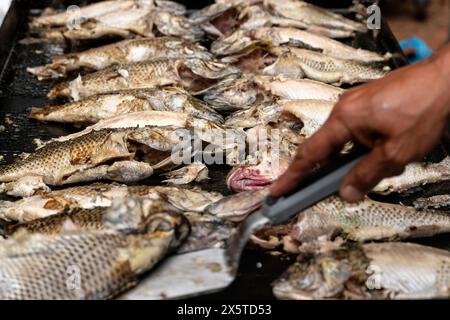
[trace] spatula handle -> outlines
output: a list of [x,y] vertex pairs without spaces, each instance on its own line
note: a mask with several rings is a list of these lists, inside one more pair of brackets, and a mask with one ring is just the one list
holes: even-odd
[[279,224],[285,222],[298,213],[329,196],[333,195],[338,191],[343,179],[349,172],[369,151],[367,148],[360,146],[354,146],[349,154],[344,155],[337,157],[331,161],[329,165],[324,166],[304,179],[295,190],[290,194],[279,198],[267,197],[262,210],[263,215],[270,219],[273,224]]

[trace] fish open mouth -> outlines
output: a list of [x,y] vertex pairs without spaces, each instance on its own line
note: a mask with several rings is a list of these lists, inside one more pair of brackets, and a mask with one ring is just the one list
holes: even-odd
[[271,185],[273,181],[273,177],[262,174],[260,170],[249,167],[243,167],[241,168],[237,168],[232,170],[229,175],[227,179],[227,184],[230,189],[236,192],[259,190]]

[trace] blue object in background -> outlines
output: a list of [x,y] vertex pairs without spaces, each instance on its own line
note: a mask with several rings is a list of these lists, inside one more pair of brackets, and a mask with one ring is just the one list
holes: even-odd
[[413,55],[408,57],[410,63],[415,63],[425,59],[431,56],[433,52],[428,46],[425,41],[421,39],[416,37],[411,38],[400,42],[400,46],[403,51],[404,51],[409,48],[413,48],[414,49],[414,53]]

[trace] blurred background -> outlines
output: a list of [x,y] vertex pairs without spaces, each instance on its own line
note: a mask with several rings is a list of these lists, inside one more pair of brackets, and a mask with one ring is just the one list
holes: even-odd
[[435,50],[442,46],[449,41],[450,31],[450,0],[381,0],[380,3],[383,15],[388,21],[394,33],[399,40],[405,40],[414,37],[422,39],[431,49]]

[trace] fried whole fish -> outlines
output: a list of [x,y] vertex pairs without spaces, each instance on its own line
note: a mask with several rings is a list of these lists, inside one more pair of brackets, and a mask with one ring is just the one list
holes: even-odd
[[158,210],[152,204],[151,200],[141,200],[129,199],[109,209],[104,219],[111,230],[83,231],[64,232],[57,235],[32,234],[20,232],[0,244],[1,281],[3,285],[0,291],[0,298],[5,299],[104,299],[113,297],[136,284],[137,276],[149,270],[165,256],[179,246],[189,233],[189,226],[187,220],[177,213]]
[[[110,1],[103,1],[98,3],[94,3],[89,5],[80,7],[79,15],[86,19],[90,19],[116,11],[121,11],[129,9],[134,5],[134,0],[118,1],[112,0]],[[69,20],[73,18],[73,12],[67,11],[61,12],[62,13],[49,14],[43,15],[32,19],[30,26],[33,28],[37,28],[57,26],[66,26]]]
[[428,210],[419,211],[411,207],[374,201],[367,198],[356,204],[347,203],[338,197],[333,196],[300,213],[292,232],[292,237],[302,243],[310,242],[325,238],[331,240],[336,236],[355,241],[385,240],[402,239],[413,237],[427,237],[442,233],[450,232],[450,215],[443,212]]
[[201,45],[192,43],[176,37],[161,37],[157,38],[133,39],[118,42],[80,52],[54,57],[52,63],[43,66],[28,68],[27,71],[37,76],[39,80],[54,78],[65,77],[69,72],[81,69],[96,70],[101,70],[114,65],[120,65],[162,59],[197,58],[207,60],[212,58],[211,54]]
[[373,190],[375,192],[381,194],[399,193],[413,189],[428,184],[441,182],[450,179],[450,157],[446,157],[440,163],[415,163],[407,165],[403,173],[395,177],[383,179]]
[[317,100],[306,100],[281,100],[276,103],[268,102],[250,108],[246,110],[236,112],[230,115],[225,121],[225,125],[229,127],[240,128],[251,128],[260,125],[265,125],[272,122],[280,122],[289,120],[298,119],[299,125],[301,122],[303,126],[299,133],[305,137],[309,137],[321,127],[328,117],[332,110],[335,104],[333,101]]
[[124,199],[132,197],[140,197],[150,199],[163,199],[181,211],[202,212],[206,206],[221,199],[222,194],[214,192],[208,192],[198,189],[190,189],[173,187],[137,185],[139,186],[130,186],[114,183],[109,184],[101,183],[94,183],[86,186],[79,186],[53,191],[46,193],[42,193],[21,199],[14,202],[8,201],[0,201],[0,218],[4,220],[22,222],[29,221],[63,213],[65,210],[84,209],[88,210],[100,207],[110,207],[114,200]]
[[230,79],[225,80],[210,88],[204,94],[204,100],[217,110],[232,111],[249,109],[264,102],[271,101],[277,98],[292,100],[318,100],[337,101],[344,91],[343,89],[313,80],[303,79],[294,79],[283,76],[274,77],[263,75],[249,78],[245,77],[236,80]]
[[303,1],[291,0],[275,1],[277,0],[265,0],[264,3],[272,12],[283,17],[288,18],[302,22],[308,25],[320,27],[324,29],[340,30],[352,32],[364,32],[368,30],[362,23],[351,20],[341,15],[314,5]]
[[6,201],[0,201],[0,217],[5,220],[20,221],[28,221],[45,217],[63,212],[66,209],[80,208],[85,209],[92,209],[96,207],[107,207],[111,206],[113,199],[122,199],[132,194],[126,185],[95,183],[90,185],[73,187],[61,190],[53,191],[47,193],[43,193],[29,197],[14,202]]
[[213,61],[206,61],[192,58],[186,59],[172,60],[168,59],[149,62],[144,62],[117,66],[76,78],[75,80],[58,84],[49,92],[48,96],[51,100],[60,97],[70,97],[76,101],[82,98],[97,94],[126,89],[152,88],[171,85],[178,85],[182,86],[190,91],[199,91],[208,87],[211,84],[204,84],[209,82],[230,76],[239,76],[241,72],[238,68],[225,64]]
[[448,298],[450,294],[449,288],[450,284],[448,266],[450,262],[450,255],[448,251],[411,243],[372,243],[359,246],[352,246],[324,253],[303,259],[290,267],[281,278],[274,283],[273,292],[278,299],[310,300],[315,299],[419,299]]
[[382,78],[389,72],[389,68],[381,68],[324,55],[324,54],[308,50],[294,48],[289,52],[281,55],[274,64],[264,69],[263,73],[267,75],[274,76],[284,75],[285,76],[299,79],[306,78],[314,80],[339,86],[345,83],[352,84],[374,80]]
[[337,101],[344,91],[344,89],[322,83],[317,81],[305,79],[292,79],[280,76],[280,77],[273,78],[268,76],[258,76],[253,79],[259,86],[273,95],[283,99],[296,100],[316,100]]
[[366,63],[382,62],[391,57],[390,53],[383,56],[377,53],[362,49],[357,49],[332,39],[302,30],[293,28],[269,27],[261,27],[244,33],[246,37],[242,36],[242,31],[238,30],[229,36],[218,39],[211,46],[211,52],[215,54],[224,56],[241,53],[250,47],[262,44],[274,47],[276,51],[282,52],[284,48],[278,49],[275,48],[284,45],[288,45],[320,52],[332,57],[361,62]]
[[353,31],[349,30],[338,29],[325,27],[313,24],[308,24],[299,20],[279,16],[269,13],[267,9],[257,5],[245,7],[240,13],[239,18],[242,22],[239,27],[244,30],[252,30],[261,27],[271,27],[273,26],[298,28],[313,33],[333,38],[346,38],[351,37],[354,33]]
[[[100,180],[104,179],[121,182],[134,182],[147,178],[153,174],[154,169],[162,170],[175,161],[174,150],[192,143],[192,139],[208,139],[215,140],[214,134],[207,133],[201,138],[202,132],[198,135],[192,130],[176,129],[169,127],[144,127],[142,128],[107,129],[90,132],[84,135],[65,141],[54,141],[45,145],[24,159],[19,159],[12,163],[0,167],[0,182],[15,184],[23,183],[22,178],[31,178],[47,185],[62,185],[81,182]],[[9,187],[0,186],[3,191]],[[184,141],[180,141],[180,136],[184,136]],[[191,153],[184,155],[192,157]],[[226,146],[216,146],[222,148]]]
[[[96,39],[111,36],[125,38],[133,36],[153,37],[153,23],[151,18],[153,11],[159,11],[164,9],[156,7],[152,0],[140,0],[138,1],[125,1],[126,7],[113,10],[103,10],[106,12],[94,16],[88,19],[81,15],[81,8],[78,15],[74,12],[70,10],[60,16],[67,21],[63,26],[51,29],[43,28],[45,29],[34,28],[40,37],[52,41],[60,42],[65,40],[80,41]],[[46,18],[51,20],[51,15]]]
[[156,111],[170,111],[190,115],[219,124],[224,122],[222,116],[206,103],[193,97],[183,90],[175,87],[168,87],[160,89],[145,89],[123,90],[115,92],[93,95],[81,100],[67,103],[62,105],[48,106],[41,108],[32,108],[29,117],[41,121],[51,121],[67,123],[93,123],[120,115],[136,112],[155,110]]

